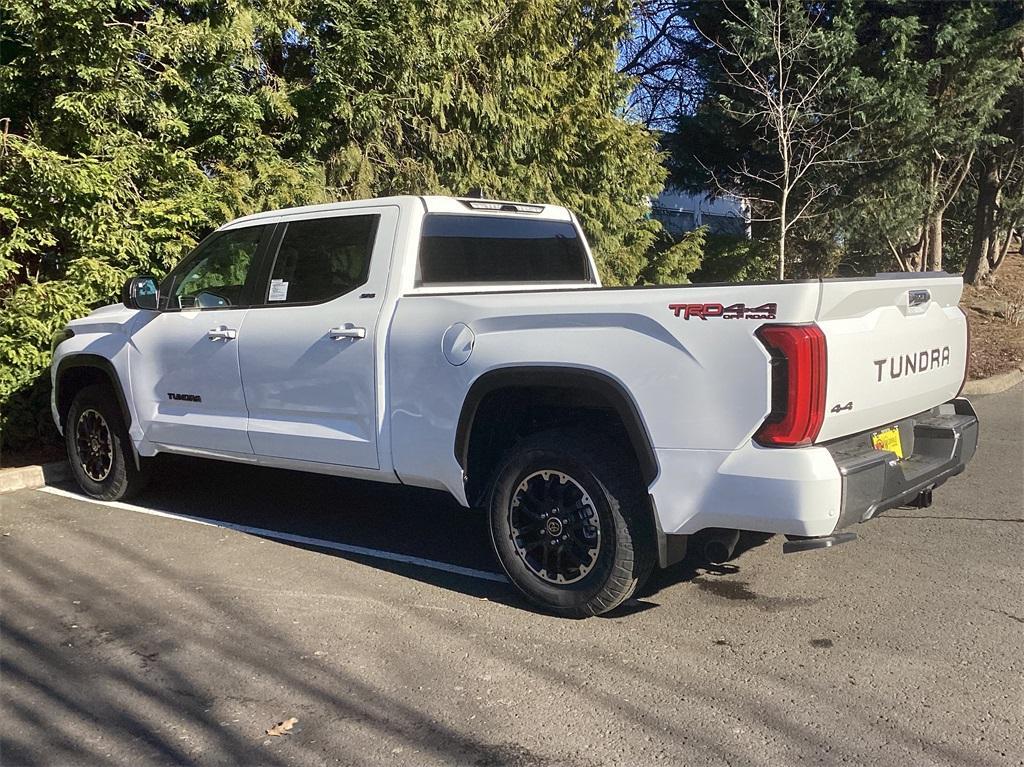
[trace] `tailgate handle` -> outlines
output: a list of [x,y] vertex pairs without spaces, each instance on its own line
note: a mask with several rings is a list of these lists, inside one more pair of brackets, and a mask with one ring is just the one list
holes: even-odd
[[926,289],[911,289],[908,294],[908,306],[911,308],[917,307],[928,304],[930,301],[930,291]]
[[328,337],[333,340],[344,339],[360,339],[365,338],[366,334],[365,328],[359,327],[354,327],[350,325],[332,328],[328,332]]

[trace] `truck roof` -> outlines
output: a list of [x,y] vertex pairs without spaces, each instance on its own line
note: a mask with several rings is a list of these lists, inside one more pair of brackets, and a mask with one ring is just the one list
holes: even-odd
[[455,213],[489,215],[515,213],[553,220],[569,221],[573,218],[569,211],[561,206],[536,203],[470,198],[460,198],[436,195],[421,196],[405,195],[345,201],[271,210],[237,218],[224,224],[221,229],[253,224],[264,220],[287,216],[334,212],[372,206],[395,205],[403,208],[420,207],[426,213]]

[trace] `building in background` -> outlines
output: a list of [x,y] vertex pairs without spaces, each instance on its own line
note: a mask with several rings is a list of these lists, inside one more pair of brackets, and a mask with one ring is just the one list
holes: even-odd
[[676,237],[702,226],[707,226],[710,234],[725,234],[747,238],[751,236],[749,203],[741,198],[732,196],[712,197],[710,193],[691,194],[671,187],[667,187],[652,203],[652,216],[663,224],[667,232]]

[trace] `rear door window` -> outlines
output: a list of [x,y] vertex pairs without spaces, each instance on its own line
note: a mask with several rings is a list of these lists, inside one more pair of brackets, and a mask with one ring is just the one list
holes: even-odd
[[319,303],[338,297],[353,290],[366,282],[380,214],[352,215],[294,221],[288,223],[275,260],[265,302],[270,305],[283,304]]
[[576,228],[569,222],[513,217],[448,214],[429,214],[424,218],[419,253],[417,284],[422,286],[471,284],[591,282],[588,258]]

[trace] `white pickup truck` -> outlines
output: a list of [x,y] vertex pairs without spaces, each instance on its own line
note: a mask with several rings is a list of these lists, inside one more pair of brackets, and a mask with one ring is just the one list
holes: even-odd
[[701,532],[711,559],[726,559],[741,530],[784,534],[786,551],[828,547],[854,536],[848,529],[895,505],[928,505],[933,488],[964,469],[977,447],[978,421],[968,400],[959,398],[968,358],[968,328],[960,308],[961,278],[941,273],[767,283],[604,289],[576,218],[563,207],[482,200],[407,196],[274,211],[233,220],[208,237],[162,281],[143,275],[126,283],[122,301],[73,322],[54,340],[52,411],[66,441],[73,471],[85,493],[107,500],[126,497],[143,487],[152,455],[169,452],[446,490],[467,507],[485,507],[497,556],[512,582],[533,602],[559,615],[582,616],[606,612],[630,597],[652,569],[681,559],[688,537]]

